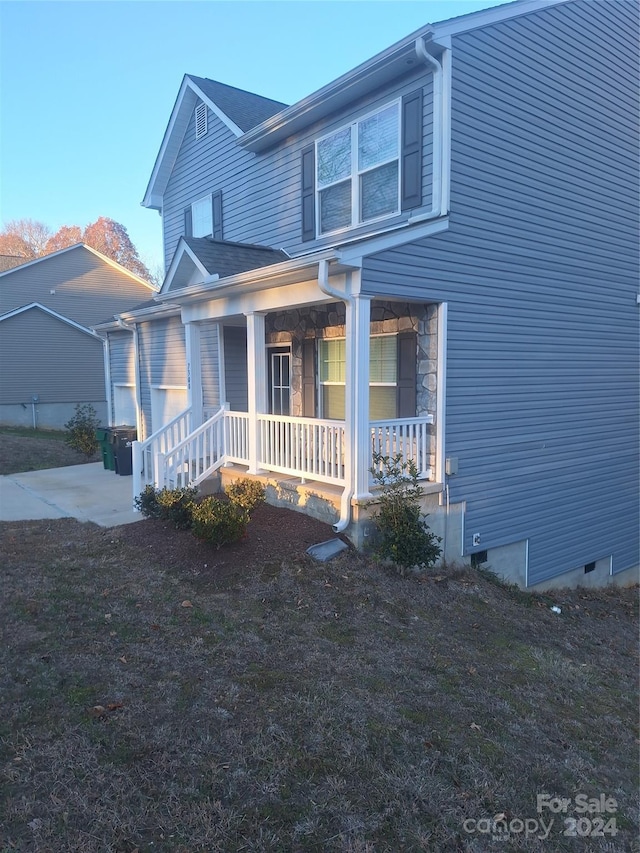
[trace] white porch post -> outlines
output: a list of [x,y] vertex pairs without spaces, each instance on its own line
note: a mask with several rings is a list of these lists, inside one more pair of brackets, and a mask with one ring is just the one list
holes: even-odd
[[352,474],[355,499],[365,499],[370,496],[369,484],[370,448],[371,443],[369,421],[369,373],[371,297],[355,295],[346,304],[346,409],[345,413],[347,438],[351,443]]
[[191,431],[203,423],[203,399],[201,357],[201,339],[200,326],[193,322],[186,322],[185,327],[185,335],[187,370],[187,390],[188,404],[191,408]]
[[265,315],[257,312],[246,313],[247,329],[247,359],[248,381],[248,439],[249,461],[248,473],[255,474],[260,473],[259,432],[258,414],[266,412],[267,390],[265,332]]

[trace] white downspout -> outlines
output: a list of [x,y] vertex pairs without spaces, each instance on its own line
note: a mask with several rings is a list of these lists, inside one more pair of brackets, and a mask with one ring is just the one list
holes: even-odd
[[419,37],[415,43],[415,50],[417,57],[429,65],[433,71],[433,146],[432,191],[432,205],[431,210],[411,216],[409,220],[411,224],[445,215],[447,206],[443,197],[443,144],[444,132],[443,121],[444,117],[443,100],[443,66],[426,49],[424,37]]
[[107,426],[113,426],[113,405],[111,381],[110,354],[110,349],[108,333],[106,333],[103,339],[103,351],[105,370],[105,384],[107,408]]
[[[349,433],[345,448],[345,470],[348,474],[347,484],[342,494],[340,509],[340,517],[337,523],[332,526],[335,533],[340,533],[345,530],[351,520],[351,500],[354,490],[354,477],[352,467],[352,437]],[[325,258],[319,261],[318,274],[318,286],[323,293],[353,306],[353,297],[345,292],[341,292],[328,283],[328,262]],[[350,433],[353,425],[349,423]]]

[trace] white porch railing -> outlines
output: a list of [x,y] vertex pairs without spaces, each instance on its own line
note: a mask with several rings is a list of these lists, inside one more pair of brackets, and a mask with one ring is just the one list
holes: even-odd
[[156,457],[157,481],[157,488],[173,488],[197,485],[209,476],[226,461],[225,448],[225,422],[228,412],[223,408],[166,453],[158,453]]
[[428,415],[419,418],[399,419],[371,422],[371,446],[372,456],[377,453],[383,456],[394,456],[401,453],[404,462],[413,461],[417,469],[419,479],[431,479],[429,437],[429,425],[433,423],[433,415]]
[[147,484],[158,486],[155,462],[158,453],[166,453],[186,438],[191,433],[192,415],[190,406],[179,414],[144,441],[134,441],[132,445],[132,457],[133,491],[134,497],[140,494]]
[[[249,414],[244,412],[232,412],[223,408],[192,432],[184,435],[191,411],[187,410],[144,442],[135,442],[133,448],[134,496],[138,495],[149,482],[157,488],[197,485],[225,463],[249,464]],[[345,469],[345,423],[340,421],[262,414],[258,414],[258,468],[269,471],[321,482],[347,485],[348,473]],[[370,422],[370,460],[376,454],[393,456],[400,453],[405,461],[414,461],[421,479],[431,478],[429,425],[434,421],[432,416]],[[171,436],[177,436],[177,440],[171,445]]]
[[260,414],[258,418],[259,424],[259,466],[267,470],[297,476],[323,482],[343,484],[347,481],[344,465],[345,423],[340,421],[274,415]]

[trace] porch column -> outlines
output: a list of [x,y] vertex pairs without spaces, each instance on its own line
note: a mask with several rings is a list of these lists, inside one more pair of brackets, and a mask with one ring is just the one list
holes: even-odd
[[201,336],[199,323],[187,322],[185,326],[185,335],[187,370],[187,390],[188,404],[191,408],[191,430],[195,429],[203,423],[203,403],[201,347]]
[[248,440],[249,462],[248,473],[255,474],[260,473],[259,443],[259,432],[258,415],[266,412],[267,400],[266,352],[265,341],[265,315],[257,312],[246,313],[247,329],[247,359],[248,381]]
[[356,295],[346,303],[346,406],[345,415],[348,439],[351,443],[352,479],[355,499],[365,499],[370,496],[370,449],[371,443],[369,421],[369,374],[371,297]]

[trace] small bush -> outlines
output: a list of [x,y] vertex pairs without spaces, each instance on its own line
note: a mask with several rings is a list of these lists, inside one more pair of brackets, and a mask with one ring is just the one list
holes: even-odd
[[244,510],[250,515],[256,507],[265,502],[265,490],[259,481],[244,478],[236,481],[228,486],[225,491],[230,501]]
[[157,493],[157,501],[161,518],[170,522],[178,529],[185,530],[192,527],[192,516],[195,498],[197,494],[197,488],[193,487],[171,489],[163,488]]
[[83,405],[77,404],[75,408],[75,414],[64,426],[68,433],[65,437],[66,444],[79,453],[91,458],[97,451],[99,443],[96,436],[96,431],[100,425],[96,411],[92,405],[88,404]]
[[185,530],[192,527],[192,513],[197,491],[196,487],[188,487],[172,489],[164,488],[158,491],[152,485],[147,485],[144,490],[134,501],[136,507],[145,517],[162,519],[170,522],[178,529]]
[[198,538],[213,544],[217,547],[240,540],[245,533],[249,518],[248,513],[235,503],[210,497],[206,497],[192,508],[192,517],[193,531]]
[[134,500],[135,509],[148,518],[161,518],[161,509],[158,503],[158,492],[152,485],[148,484],[140,495],[138,495]]
[[418,501],[423,492],[418,482],[417,470],[414,461],[404,462],[401,454],[390,456],[374,454],[372,472],[375,482],[382,487],[381,495],[376,502],[378,509],[372,517],[380,535],[375,549],[377,554],[384,559],[390,559],[395,565],[405,568],[416,566],[425,567],[433,566],[441,554],[440,539],[428,529]]

